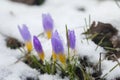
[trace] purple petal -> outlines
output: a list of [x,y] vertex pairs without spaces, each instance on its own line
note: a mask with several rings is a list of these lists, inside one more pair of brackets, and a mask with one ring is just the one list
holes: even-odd
[[45,31],[52,31],[53,29],[53,20],[50,14],[42,14],[42,18],[43,26]]
[[75,45],[76,41],[74,29],[73,31],[71,30],[72,31],[68,30],[68,34],[69,40],[70,48],[75,49]]
[[42,46],[40,42],[36,36],[33,37],[33,42],[35,50],[39,53],[42,53],[43,51]]
[[65,52],[64,51],[63,44],[62,45],[62,40],[61,40],[57,31],[55,31],[52,36],[52,37],[51,41],[53,50],[56,54],[61,53]]
[[21,29],[19,25],[18,28],[21,35],[25,41],[30,41],[31,39],[31,35],[26,25],[24,23]]

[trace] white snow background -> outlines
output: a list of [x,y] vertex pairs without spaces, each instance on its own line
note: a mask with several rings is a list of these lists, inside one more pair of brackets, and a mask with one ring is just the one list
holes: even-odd
[[[19,25],[26,24],[29,28],[30,31],[32,35],[38,35],[39,33],[43,33],[42,19],[42,13],[50,13],[54,21],[54,30],[57,29],[63,39],[63,40],[66,45],[65,30],[66,23],[69,29],[74,29],[76,34],[77,41],[76,50],[80,56],[88,56],[91,62],[95,63],[98,62],[99,57],[99,53],[103,52],[104,54],[104,49],[100,47],[95,51],[95,49],[97,45],[93,43],[93,42],[89,40],[89,45],[87,42],[84,38],[85,36],[80,34],[84,31],[85,23],[84,19],[86,18],[88,20],[90,14],[91,16],[91,20],[100,21],[110,23],[120,30],[119,26],[120,24],[120,9],[113,0],[99,1],[101,0],[46,0],[46,2],[41,6],[31,6],[20,3],[11,2],[7,0],[0,0],[0,33],[1,33],[5,35],[14,37],[20,40],[20,41],[24,41],[23,40],[18,30],[17,26]],[[69,80],[68,78],[62,79],[57,75],[50,75],[46,74],[42,75],[36,71],[37,70],[31,68],[22,62],[21,62],[14,64],[23,54],[18,50],[12,50],[6,47],[5,41],[5,37],[2,35],[0,35],[0,80],[25,80],[25,78],[31,76],[35,77],[39,77],[40,80]],[[51,45],[51,41],[46,39],[42,37],[41,37],[39,38],[42,43],[44,51],[45,51],[46,59],[50,57],[52,53],[48,53],[51,51],[51,46],[47,45]],[[117,64],[116,62],[108,61],[106,60],[102,62],[103,75],[108,72],[111,68]],[[106,76],[108,80],[112,80],[117,77],[120,77],[120,68],[119,66],[111,72],[108,76]],[[85,7],[85,12],[77,10],[81,7]],[[80,43],[82,39],[83,43]]]

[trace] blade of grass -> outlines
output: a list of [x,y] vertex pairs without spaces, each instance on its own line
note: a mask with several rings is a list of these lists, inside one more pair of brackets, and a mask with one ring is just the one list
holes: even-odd
[[113,55],[115,59],[119,65],[120,67],[120,62],[119,62],[117,57],[114,53]]
[[101,54],[100,52],[99,63],[99,72],[103,72],[101,70]]
[[95,50],[96,52],[97,49],[102,43],[105,38],[105,35],[99,42]]
[[68,29],[66,24],[66,36],[67,40],[68,52],[68,63],[70,63],[70,52],[69,47],[70,45],[68,35]]
[[88,45],[89,44],[88,40],[88,36],[87,35],[89,32],[87,31],[89,31],[87,27],[88,26],[86,18],[84,19],[85,21],[85,25],[84,32],[86,32],[86,35],[85,34]]
[[92,36],[88,37],[88,39],[92,39],[96,37],[96,36],[100,34],[98,33],[93,34]]
[[62,66],[56,62],[55,63],[59,68],[57,69],[61,68],[59,69],[64,72],[66,71],[62,68]]
[[[89,24],[88,28],[90,28],[91,24],[91,15],[89,13]],[[88,30],[88,32],[89,32],[89,31]]]
[[32,58],[32,59],[40,68],[41,69],[45,72],[46,72],[42,65],[41,65],[35,57],[34,55],[30,57]]
[[37,37],[43,36],[44,34],[44,32],[43,32],[39,34],[38,33]]
[[115,51],[116,49],[117,48],[107,47],[103,47],[106,49]]

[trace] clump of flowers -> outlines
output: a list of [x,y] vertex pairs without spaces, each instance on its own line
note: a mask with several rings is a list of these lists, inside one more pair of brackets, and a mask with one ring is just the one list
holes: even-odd
[[[69,80],[84,80],[84,77],[83,73],[82,72],[86,73],[82,69],[80,65],[80,63],[78,63],[78,57],[74,56],[73,55],[71,59],[70,56],[73,52],[69,51],[69,47],[70,48],[73,50],[75,50],[76,42],[76,38],[74,30],[68,30],[66,26],[66,34],[68,46],[67,45],[68,49],[68,57],[65,53],[64,47],[63,45],[63,41],[61,39],[59,34],[57,30],[53,32],[53,20],[50,15],[51,14],[42,14],[42,16],[43,26],[49,40],[51,37],[52,53],[51,51],[52,55],[51,54],[52,59],[48,60],[50,61],[45,60],[45,53],[44,53],[42,45],[37,36],[33,36],[33,45],[32,47],[31,35],[26,25],[22,25],[22,29],[19,25],[18,27],[19,31],[25,42],[26,47],[29,54],[30,55],[24,56],[27,58],[25,58],[28,63],[28,65],[30,65],[32,67],[37,69],[42,73],[54,74],[58,71],[62,77],[67,76],[71,79]],[[38,54],[39,59],[37,59],[37,58],[34,54],[34,52],[33,54],[34,48],[35,50]],[[90,79],[85,79],[85,80],[89,80]]]
[[53,27],[53,20],[50,14],[42,14],[42,19],[43,27],[48,39],[50,39],[52,35]]

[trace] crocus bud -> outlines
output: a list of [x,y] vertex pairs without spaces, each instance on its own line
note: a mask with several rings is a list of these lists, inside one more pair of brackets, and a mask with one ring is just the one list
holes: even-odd
[[75,33],[74,30],[68,30],[68,36],[69,42],[69,46],[71,49],[75,49],[76,41]]
[[34,47],[39,56],[42,61],[44,61],[44,57],[45,57],[42,47],[41,43],[35,35],[33,38],[33,41]]
[[61,40],[57,31],[55,31],[52,36],[51,40],[53,52],[53,58],[55,61],[54,57],[55,58],[59,59],[61,63],[65,64],[66,62],[66,58],[64,52],[63,43],[62,45],[62,40]]
[[22,29],[19,25],[18,28],[20,33],[25,42],[26,47],[29,53],[30,52],[32,51],[32,49],[31,36],[31,35],[26,25],[24,23],[22,26]]
[[52,35],[53,27],[53,20],[50,14],[42,14],[42,21],[44,30],[47,35],[48,39],[50,39]]

